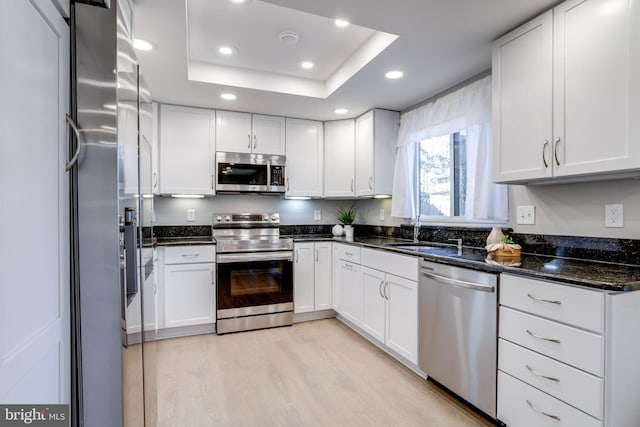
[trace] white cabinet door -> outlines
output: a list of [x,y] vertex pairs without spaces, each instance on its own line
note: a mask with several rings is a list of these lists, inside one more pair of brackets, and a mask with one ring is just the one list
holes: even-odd
[[552,116],[552,47],[553,43],[552,10],[544,14],[495,41],[493,47],[492,85],[493,89],[493,179],[497,182],[514,182],[552,176],[553,165]]
[[252,152],[259,154],[285,155],[285,118],[276,116],[256,115],[252,115],[252,123],[253,137]]
[[200,263],[198,264],[180,264],[166,265],[164,270],[165,328],[213,323],[216,319],[215,312],[216,303],[215,280],[215,263]]
[[325,122],[325,197],[332,198],[351,198],[355,196],[354,180],[355,166],[355,124],[354,120],[344,120],[340,121]]
[[332,242],[317,242],[314,244],[315,256],[315,285],[314,306],[315,310],[323,310],[330,309],[332,305]]
[[640,95],[638,79],[640,68],[640,33],[637,28],[640,21],[640,8],[626,0],[571,0],[560,4],[554,10],[554,139],[557,158],[554,175],[565,176],[637,169],[640,167],[640,145],[638,141],[639,131]]
[[314,243],[296,243],[294,249],[294,313],[301,313],[314,311],[314,284],[315,276],[314,270],[315,262]]
[[287,160],[286,171],[287,181],[286,196],[293,197],[311,197],[318,198],[323,196],[324,156],[324,130],[322,122],[286,118],[286,156]]
[[362,309],[363,299],[361,275],[361,266],[341,260],[339,266],[342,291],[342,307],[341,311],[343,316],[357,326],[362,326]]
[[214,195],[215,117],[215,112],[211,110],[165,105],[160,105],[160,189],[162,194],[199,194]]
[[385,340],[385,310],[386,300],[384,296],[385,278],[385,274],[377,270],[362,266],[362,270],[363,304],[362,328],[383,344]]
[[[69,404],[70,357],[69,350],[69,250],[68,175],[64,172],[67,155],[68,134],[64,116],[69,110],[69,27],[51,1],[43,0],[0,0],[0,7],[0,127],[0,188],[2,235],[0,247],[0,401],[4,404]],[[11,207],[20,208],[18,216]]]
[[143,304],[144,326],[144,331],[157,331],[159,328],[158,320],[159,314],[158,305],[159,297],[158,280],[157,276],[158,260],[155,248],[151,251],[154,258],[153,263],[153,269],[148,276],[144,270],[144,263],[142,267],[143,272],[142,276],[143,280]]
[[418,284],[416,282],[392,275],[387,274],[385,295],[387,299],[387,311],[386,315],[385,342],[387,346],[413,363],[417,363],[418,339]]
[[226,152],[250,153],[253,141],[251,123],[251,114],[245,113],[226,111],[216,111],[216,151]]
[[[372,110],[364,115],[356,119],[355,126],[355,194],[357,197],[366,196],[370,196],[374,194],[374,111]],[[389,159],[390,163],[393,160]]]

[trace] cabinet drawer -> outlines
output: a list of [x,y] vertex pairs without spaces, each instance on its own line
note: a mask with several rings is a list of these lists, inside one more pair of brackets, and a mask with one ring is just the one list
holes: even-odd
[[543,354],[560,361],[584,370],[598,376],[603,376],[603,357],[604,341],[602,336],[507,308],[501,307],[499,313],[499,337]]
[[549,394],[582,410],[599,419],[603,419],[603,379],[564,364],[504,340],[499,339],[499,369]]
[[550,282],[537,280],[506,274],[502,274],[500,280],[500,304],[554,320],[558,321],[596,332],[602,333],[604,329],[604,293]]
[[165,264],[177,264],[196,263],[215,262],[216,251],[215,250],[215,245],[192,245],[188,246],[169,246],[165,248]]
[[418,281],[418,257],[395,254],[388,251],[375,250],[366,248],[362,248],[361,253],[361,264],[385,272],[414,281]]
[[360,264],[361,260],[361,248],[356,246],[341,244],[334,244],[334,249],[339,260],[340,259],[358,264]]
[[561,427],[603,427],[603,423],[579,410],[568,405],[553,397],[546,394],[503,372],[498,371],[498,400],[497,411],[498,419],[510,427],[542,427],[546,426]]

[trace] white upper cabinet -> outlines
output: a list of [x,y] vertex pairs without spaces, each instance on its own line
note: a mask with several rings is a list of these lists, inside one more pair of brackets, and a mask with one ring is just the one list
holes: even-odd
[[355,195],[355,121],[351,119],[347,120],[325,122],[325,197],[330,198],[353,198]]
[[552,11],[548,12],[497,40],[493,46],[493,120],[494,142],[493,179],[498,182],[508,182],[549,177],[552,173]]
[[394,111],[375,109],[356,119],[355,126],[355,197],[370,197],[376,195],[391,195],[392,190],[393,170],[395,154],[395,147],[399,122],[399,113]]
[[160,105],[160,193],[165,194],[195,194],[214,195],[215,125],[215,114],[213,110],[166,105]]
[[323,196],[324,135],[323,125],[321,122],[286,118],[286,156],[287,160],[286,171],[287,180],[286,185],[286,196],[319,198]]
[[217,139],[216,146],[218,151],[227,152],[281,155],[285,154],[285,117],[260,115],[227,111],[217,111],[216,128]]
[[640,167],[640,146],[637,142],[640,132],[640,56],[640,7],[633,2],[622,0],[569,0],[496,41],[493,50],[494,98],[494,181],[520,183],[546,178],[563,182],[637,174]]

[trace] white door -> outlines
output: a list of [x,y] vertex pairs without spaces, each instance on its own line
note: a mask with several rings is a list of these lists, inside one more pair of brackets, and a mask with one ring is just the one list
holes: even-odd
[[353,264],[342,260],[339,265],[341,277],[340,276],[342,291],[341,305],[342,307],[341,312],[343,316],[358,326],[362,326],[362,286],[360,265]]
[[373,110],[356,119],[355,130],[355,194],[357,197],[364,196],[370,196],[374,194],[374,112]]
[[286,118],[286,156],[287,160],[286,171],[287,182],[286,197],[323,197],[324,134],[322,122]]
[[160,189],[163,194],[195,194],[214,195],[214,170],[215,112],[211,110],[165,105],[160,105]]
[[165,322],[165,328],[215,323],[216,294],[215,289],[215,263],[199,263],[197,264],[182,264],[166,265],[164,274]]
[[253,153],[277,155],[285,155],[285,118],[276,116],[254,115],[252,117],[253,142],[252,149]]
[[245,113],[226,111],[216,111],[216,150],[222,152],[251,153],[253,141],[252,131],[251,114]]
[[385,336],[385,306],[386,300],[384,296],[385,274],[379,271],[363,266],[362,271],[363,301],[363,312],[362,325],[363,329],[384,344]]
[[51,2],[46,0],[1,0],[0,6],[0,198],[2,205],[0,212],[0,342],[0,400],[3,404],[46,403],[69,403],[70,362],[69,345],[69,281],[68,178],[64,171],[67,154],[67,129],[64,116],[69,107],[69,28]]
[[548,177],[552,176],[553,170],[552,113],[552,75],[553,44],[552,11],[544,14],[495,41],[493,45],[493,101],[493,179],[497,182],[509,182]]
[[639,122],[640,96],[638,77],[640,54],[640,39],[638,29],[640,18],[640,8],[627,0],[573,0],[562,3],[554,9],[554,139],[557,158],[554,174],[560,176],[637,169],[640,164]]
[[314,243],[296,243],[294,249],[294,312],[299,313],[310,312],[314,310]]
[[387,274],[386,278],[387,282],[385,293],[387,300],[386,323],[386,332],[385,343],[392,349],[413,363],[417,363],[418,339],[418,284],[416,282],[392,275]]
[[340,121],[325,122],[325,197],[344,198],[349,198],[355,195],[354,187],[355,151],[355,124],[354,120],[344,120]]
[[330,309],[332,305],[332,244],[329,242],[317,242],[314,244],[315,256],[315,285],[314,306],[315,310],[323,310]]

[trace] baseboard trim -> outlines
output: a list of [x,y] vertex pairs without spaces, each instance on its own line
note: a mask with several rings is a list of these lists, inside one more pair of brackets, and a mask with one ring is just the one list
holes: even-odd
[[324,310],[304,313],[294,313],[293,319],[294,323],[298,323],[308,321],[318,320],[336,317],[336,313],[333,309]]

